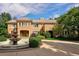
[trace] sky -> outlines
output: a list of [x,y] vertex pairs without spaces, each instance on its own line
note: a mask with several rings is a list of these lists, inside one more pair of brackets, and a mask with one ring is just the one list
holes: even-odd
[[70,10],[70,9],[74,7],[78,7],[79,5],[79,4],[75,3],[0,3],[0,14],[3,12],[7,12],[11,14],[12,18],[14,17],[18,18],[22,18],[23,17],[33,19],[46,18],[46,19],[50,18],[54,18],[58,17],[63,14]]

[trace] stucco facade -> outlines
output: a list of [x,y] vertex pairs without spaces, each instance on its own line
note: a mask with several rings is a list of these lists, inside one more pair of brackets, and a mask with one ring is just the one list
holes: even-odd
[[14,29],[15,27],[19,37],[23,37],[23,36],[27,37],[31,37],[30,36],[32,33],[42,31],[40,30],[47,31],[51,31],[55,24],[56,24],[56,20],[48,20],[42,19],[36,20],[32,20],[25,18],[20,18],[22,19],[12,20],[11,20],[7,22],[8,24],[8,33],[11,33]]

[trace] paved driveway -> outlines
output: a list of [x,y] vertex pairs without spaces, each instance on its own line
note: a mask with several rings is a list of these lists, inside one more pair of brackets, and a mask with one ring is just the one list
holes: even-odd
[[43,44],[39,47],[41,48],[30,48],[15,50],[0,50],[0,55],[5,56],[78,56],[79,54],[79,43],[77,43],[65,41],[51,40],[43,40],[42,42]]

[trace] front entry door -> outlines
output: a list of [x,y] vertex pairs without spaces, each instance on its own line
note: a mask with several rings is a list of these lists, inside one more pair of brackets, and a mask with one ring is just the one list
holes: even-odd
[[23,37],[29,37],[29,31],[25,30],[21,30],[20,32],[20,36]]

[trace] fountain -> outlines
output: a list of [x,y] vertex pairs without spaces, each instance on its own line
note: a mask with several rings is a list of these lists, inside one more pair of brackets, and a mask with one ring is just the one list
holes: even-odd
[[21,39],[16,37],[18,36],[17,33],[17,32],[12,31],[10,40],[12,45],[17,45],[17,42]]
[[[19,49],[29,47],[29,43],[25,42],[24,41],[21,45],[21,43],[18,44],[19,40],[21,42],[22,39],[17,37],[19,36],[18,35],[16,30],[15,29],[11,32],[10,37],[8,40],[8,42],[6,40],[5,43],[6,43],[8,44],[4,44],[4,42],[1,42],[3,44],[0,44],[0,49],[6,50],[7,49]],[[23,44],[23,43],[24,43],[25,44]]]

